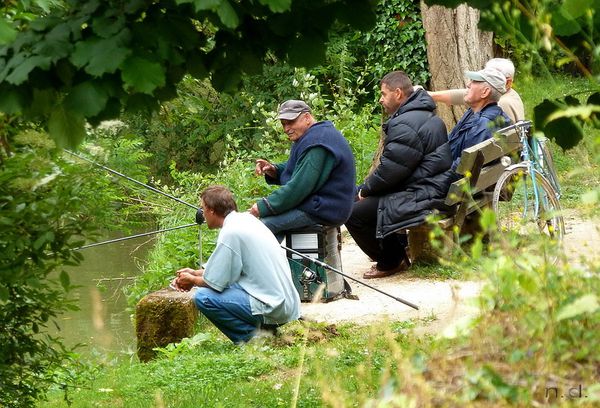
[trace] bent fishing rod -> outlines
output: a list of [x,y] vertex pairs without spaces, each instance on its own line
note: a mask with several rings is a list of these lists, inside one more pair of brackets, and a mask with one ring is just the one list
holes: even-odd
[[288,247],[281,245],[282,248],[292,253],[312,262],[319,266],[326,268],[346,278],[356,282],[365,286],[366,287],[378,292],[406,305],[416,310],[420,310],[418,306],[399,297],[394,296],[377,288],[365,283],[362,281],[350,276],[315,258],[308,256]]

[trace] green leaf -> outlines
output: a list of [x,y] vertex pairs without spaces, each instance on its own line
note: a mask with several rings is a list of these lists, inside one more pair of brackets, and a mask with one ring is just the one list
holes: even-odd
[[597,311],[600,307],[597,296],[593,294],[588,294],[579,298],[571,303],[564,306],[558,311],[557,318],[558,321],[571,318],[584,313],[593,313]]
[[48,241],[47,233],[44,233],[37,238],[32,245],[35,250],[38,250],[44,246]]
[[562,7],[567,14],[573,18],[577,18],[585,14],[588,10],[592,10],[592,0],[564,0]]
[[68,23],[64,23],[56,26],[46,35],[35,44],[33,48],[33,53],[42,56],[50,57],[52,61],[56,61],[60,59],[68,56],[73,48],[70,37],[71,35],[71,30]]
[[128,36],[125,31],[117,36],[106,39],[94,38],[78,42],[72,55],[70,60],[76,66],[80,68],[85,66],[85,71],[91,75],[98,77],[106,73],[114,73],[132,51],[128,48],[121,46]]
[[104,108],[108,99],[108,95],[102,86],[94,81],[88,81],[80,84],[73,88],[65,98],[64,103],[66,109],[80,114],[85,117],[89,117],[94,116],[101,112]]
[[65,290],[68,290],[70,286],[70,278],[67,272],[63,270],[60,274],[59,277],[61,284]]
[[577,21],[568,13],[562,8],[560,8],[552,13],[552,18],[551,20],[554,33],[560,36],[569,36],[577,33],[581,31],[581,27]]
[[193,3],[196,11],[209,10],[215,10],[221,4],[222,0],[177,0],[176,3],[178,4],[189,3]]
[[547,119],[552,114],[556,111],[561,109],[563,105],[558,103],[558,101],[554,100],[545,99],[539,104],[534,107],[534,124],[536,128],[541,129],[546,125]]
[[476,239],[472,245],[471,246],[471,257],[475,260],[480,259],[483,251],[483,244],[481,239]]
[[79,114],[65,109],[63,105],[57,105],[51,114],[48,123],[48,127],[50,135],[56,142],[59,147],[75,148],[84,140],[86,132],[85,131],[85,119]]
[[26,96],[23,90],[16,88],[11,87],[7,90],[6,87],[0,87],[0,111],[1,111],[7,114],[15,114],[21,112],[26,103]]
[[158,87],[165,86],[165,73],[161,64],[152,62],[140,57],[133,56],[125,60],[121,67],[121,76],[123,81],[137,91],[142,93],[151,94]]
[[0,19],[0,45],[12,43],[16,37],[17,32],[11,23],[4,19]]
[[291,8],[292,0],[259,0],[260,4],[267,5],[272,12],[277,13],[281,13],[287,11]]
[[222,0],[216,11],[222,23],[227,27],[231,29],[236,28],[239,24],[239,18],[237,14],[233,8],[228,0]]
[[325,38],[315,33],[307,33],[292,41],[289,48],[288,53],[290,64],[297,66],[303,66],[308,68],[316,66],[322,63],[326,58],[326,51]]
[[547,117],[548,122],[561,118],[568,117],[578,117],[584,120],[589,119],[593,113],[600,113],[600,105],[582,105],[578,106],[574,106],[559,110],[555,111]]
[[33,90],[33,99],[29,108],[28,113],[34,116],[41,116],[46,117],[49,115],[56,103],[56,92],[52,89],[37,89],[37,88]]
[[208,77],[208,71],[202,58],[198,53],[194,53],[188,58],[186,62],[186,66],[189,73],[196,78],[201,79]]
[[479,220],[479,222],[481,226],[484,231],[489,231],[495,228],[496,216],[496,214],[491,209],[487,208],[485,209],[484,209]]
[[241,80],[241,71],[239,66],[234,66],[230,64],[219,69],[214,70],[212,75],[211,82],[216,90],[226,92],[231,92],[235,91],[238,87]]
[[1,287],[0,288],[0,302],[7,302],[9,298],[9,293],[8,288],[7,288],[3,286]]
[[547,123],[546,125],[542,130],[546,136],[552,139],[562,148],[566,150],[573,148],[583,139],[584,133],[582,126],[575,118],[560,118]]
[[23,63],[18,65],[6,78],[7,82],[15,85],[19,85],[27,80],[30,72],[37,67],[44,69],[48,69],[51,61],[51,57],[35,56],[31,56],[33,57],[26,58]]
[[94,32],[100,37],[104,38],[108,38],[116,34],[120,31],[125,27],[125,19],[123,15],[116,16],[102,16],[94,19],[92,23],[92,27]]
[[375,25],[377,20],[377,16],[371,3],[363,0],[347,0],[347,4],[343,7],[339,8],[338,16],[342,23],[350,25],[355,29],[367,31]]

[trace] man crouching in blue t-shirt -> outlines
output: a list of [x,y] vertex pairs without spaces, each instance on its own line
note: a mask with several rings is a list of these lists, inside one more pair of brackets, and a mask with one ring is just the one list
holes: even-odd
[[300,299],[292,281],[290,268],[285,253],[270,230],[259,220],[249,213],[239,213],[231,191],[224,186],[210,186],[200,194],[201,203],[208,228],[213,229],[221,228],[214,251],[208,260],[206,268],[197,270],[186,268],[178,270],[173,286],[179,291],[188,291],[194,286],[198,287],[194,295],[195,306],[221,331],[236,344],[248,341],[262,328],[273,328],[299,318],[300,312]]

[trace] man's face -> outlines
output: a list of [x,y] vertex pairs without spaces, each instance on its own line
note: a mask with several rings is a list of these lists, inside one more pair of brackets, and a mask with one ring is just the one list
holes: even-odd
[[293,142],[298,140],[308,129],[311,126],[310,115],[307,111],[299,115],[295,120],[291,120],[281,119],[281,123],[284,130],[289,140]]
[[387,84],[381,84],[381,96],[379,101],[382,106],[384,110],[388,115],[392,115],[398,108],[401,104],[402,100],[402,92],[399,88],[393,89],[389,88]]
[[209,229],[213,229],[218,227],[216,221],[216,216],[213,210],[207,207],[203,200],[201,200],[201,208],[202,206],[205,221]]
[[481,102],[485,98],[489,95],[489,90],[484,82],[476,81],[470,81],[467,85],[467,92],[465,95],[464,100],[467,105],[471,107]]

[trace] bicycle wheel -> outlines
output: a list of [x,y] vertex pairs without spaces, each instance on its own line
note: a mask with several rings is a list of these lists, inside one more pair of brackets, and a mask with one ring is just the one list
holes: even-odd
[[560,211],[560,206],[556,192],[550,183],[542,174],[535,170],[531,170],[524,164],[505,171],[500,177],[495,187],[492,200],[492,206],[497,218],[497,224],[500,232],[511,231],[523,236],[535,233],[542,233],[554,240],[561,241],[564,235],[564,221]]

